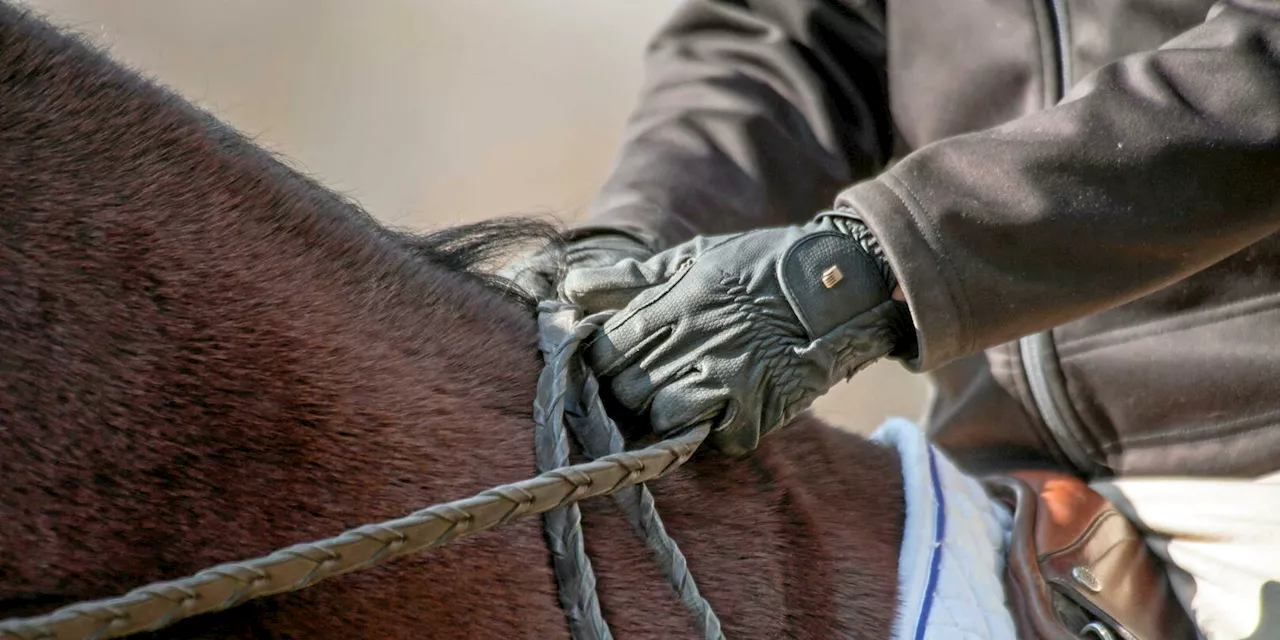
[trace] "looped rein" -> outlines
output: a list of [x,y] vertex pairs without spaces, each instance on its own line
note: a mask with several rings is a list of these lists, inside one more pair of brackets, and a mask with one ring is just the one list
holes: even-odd
[[[595,375],[581,360],[577,349],[612,315],[612,311],[581,318],[580,308],[554,301],[543,301],[539,306],[540,348],[544,356],[544,368],[539,379],[535,407],[535,448],[538,467],[544,471],[569,465],[569,447],[565,430],[566,423],[586,455],[596,459],[624,451],[625,444],[621,432],[605,410]],[[580,509],[574,504],[544,514],[544,527],[562,604],[575,640],[604,640],[613,638],[600,610],[594,572],[583,546]],[[634,484],[611,494],[617,506],[656,558],[661,571],[691,615],[703,638],[723,639],[720,622],[696,586],[681,550],[666,532],[649,490],[642,484]]]
[[[358,527],[331,538],[284,548],[263,557],[211,567],[186,578],[145,585],[119,597],[73,604],[41,616],[0,620],[0,640],[98,640],[155,631],[194,616],[225,610],[257,598],[303,589],[331,577],[372,567],[397,557],[422,551],[530,514],[547,514],[544,526],[555,563],[561,596],[575,638],[611,638],[608,627],[600,615],[594,577],[581,542],[580,516],[576,501],[610,493],[657,558],[660,568],[693,614],[704,637],[722,638],[719,622],[698,593],[677,546],[665,534],[649,493],[640,483],[663,476],[688,460],[710,431],[707,422],[642,449],[625,452],[620,434],[601,406],[597,382],[576,353],[579,346],[607,316],[580,319],[577,308],[546,301],[539,308],[542,351],[549,356],[540,379],[535,409],[537,458],[541,473],[536,477],[484,491],[474,496],[428,507],[401,518]],[[566,421],[591,461],[569,466],[565,426]]]

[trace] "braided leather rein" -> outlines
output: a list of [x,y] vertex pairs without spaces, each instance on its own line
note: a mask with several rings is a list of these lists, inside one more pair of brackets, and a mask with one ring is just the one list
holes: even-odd
[[[543,301],[539,306],[540,349],[544,356],[545,367],[539,379],[535,410],[535,449],[538,466],[544,471],[569,464],[569,447],[565,431],[566,424],[586,454],[595,459],[624,451],[623,436],[602,405],[597,379],[577,355],[578,347],[612,315],[612,311],[582,318],[580,308],[554,301]],[[583,543],[580,512],[576,504],[544,514],[544,529],[552,558],[561,604],[568,620],[572,637],[578,640],[611,640],[612,636],[600,610],[594,573]],[[699,633],[708,640],[723,640],[720,622],[705,599],[700,594],[681,551],[666,532],[651,495],[643,484],[634,484],[611,494],[620,511],[652,552],[664,577],[692,616]]]
[[[648,490],[639,484],[663,476],[687,461],[711,430],[707,422],[642,449],[623,452],[621,436],[600,405],[597,382],[577,356],[577,347],[606,316],[593,316],[580,321],[577,309],[549,301],[539,306],[543,353],[548,356],[540,382],[535,414],[538,430],[540,470],[547,443],[556,462],[534,478],[493,488],[467,498],[428,507],[401,518],[358,527],[331,538],[287,547],[262,557],[210,567],[186,578],[149,584],[118,597],[72,604],[42,616],[0,620],[0,640],[98,640],[155,631],[192,616],[225,610],[257,598],[303,589],[331,577],[372,567],[394,558],[436,547],[466,535],[489,529],[523,516],[552,512],[544,523],[570,628],[575,638],[611,638],[594,593],[595,580],[581,544],[580,515],[574,502],[610,493],[659,560],[662,571],[694,616],[704,637],[721,638],[719,622],[696,590],[681,554],[662,528]],[[588,454],[596,459],[568,466],[568,446],[563,434],[566,420]],[[569,381],[580,381],[582,387],[569,396]]]

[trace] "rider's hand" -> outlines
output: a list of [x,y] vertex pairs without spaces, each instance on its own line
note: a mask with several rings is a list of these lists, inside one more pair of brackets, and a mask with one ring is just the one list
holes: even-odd
[[869,231],[859,221],[839,214],[827,214],[806,225],[698,238],[643,260],[627,260],[609,267],[570,270],[562,288],[566,299],[593,311],[626,306],[607,322],[589,349],[588,360],[598,375],[607,380],[617,401],[637,413],[647,413],[655,432],[662,434],[708,419],[715,420],[711,443],[733,455],[755,449],[760,436],[782,426],[833,386],[894,349],[898,337],[911,330],[904,306],[890,298],[897,285]]
[[560,298],[557,286],[568,271],[580,268],[593,268],[613,266],[627,259],[644,260],[652,256],[654,251],[636,236],[620,230],[601,228],[583,228],[570,231],[564,244],[546,246],[512,262],[501,270],[498,275],[509,280],[539,300]]

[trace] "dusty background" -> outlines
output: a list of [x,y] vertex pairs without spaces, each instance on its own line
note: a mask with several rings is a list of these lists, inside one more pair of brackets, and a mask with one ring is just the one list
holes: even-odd
[[[645,41],[679,2],[674,0],[389,0],[362,3],[319,0],[123,0],[32,0],[24,4],[108,47],[114,56],[188,97],[391,224],[424,230],[497,215],[538,214],[569,221],[581,215],[608,170],[623,124],[639,86]],[[889,415],[917,416],[925,394],[925,382],[893,364],[878,364],[821,400],[816,410],[832,422],[864,432]]]

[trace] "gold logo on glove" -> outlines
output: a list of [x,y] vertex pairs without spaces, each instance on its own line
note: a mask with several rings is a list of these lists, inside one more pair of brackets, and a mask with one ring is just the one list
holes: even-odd
[[843,279],[843,275],[840,269],[836,265],[832,265],[823,272],[821,276],[821,281],[824,286],[829,289],[832,288]]

